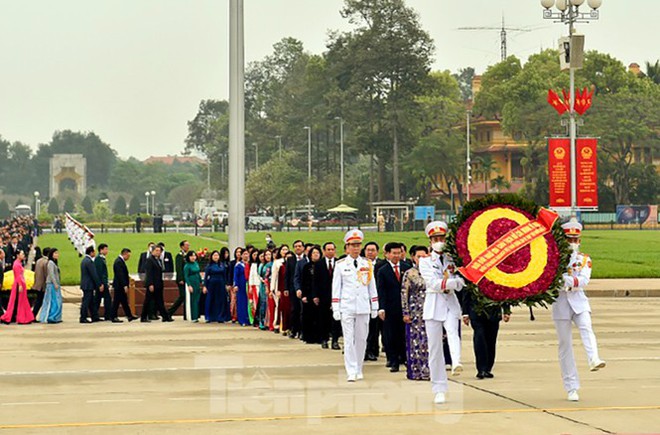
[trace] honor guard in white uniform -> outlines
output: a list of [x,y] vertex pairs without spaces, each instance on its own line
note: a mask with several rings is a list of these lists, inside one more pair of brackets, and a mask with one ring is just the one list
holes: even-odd
[[344,239],[347,249],[348,256],[337,262],[333,273],[332,292],[332,307],[334,320],[341,321],[344,339],[344,358],[347,380],[351,382],[363,379],[363,365],[370,317],[375,319],[379,307],[373,267],[367,259],[359,256],[364,235],[360,230],[351,230],[346,233]]
[[428,224],[425,231],[430,240],[432,252],[430,256],[420,259],[419,271],[425,282],[426,288],[423,315],[428,340],[430,377],[432,385],[432,390],[435,395],[434,402],[440,404],[445,402],[445,393],[447,389],[447,378],[443,348],[443,326],[447,334],[448,343],[453,364],[451,374],[456,375],[463,371],[460,363],[461,345],[458,331],[461,314],[461,308],[455,292],[461,291],[465,284],[463,278],[457,273],[456,268],[450,256],[444,253],[445,240],[448,229],[447,224],[441,221],[435,221]]
[[592,266],[591,258],[579,250],[582,225],[573,218],[562,226],[572,249],[568,270],[563,275],[563,286],[558,297],[552,306],[552,317],[554,321],[558,337],[559,347],[559,359],[564,387],[568,393],[568,401],[578,401],[579,378],[572,348],[572,321],[578,327],[584,348],[587,354],[591,372],[603,368],[607,364],[599,358],[596,339],[592,327],[589,302],[584,290],[590,281]]

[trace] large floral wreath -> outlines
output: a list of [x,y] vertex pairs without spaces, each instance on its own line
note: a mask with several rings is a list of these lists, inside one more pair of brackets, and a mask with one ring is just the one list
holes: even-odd
[[[466,279],[467,288],[463,291],[470,291],[475,298],[477,311],[482,311],[487,308],[507,304],[511,306],[526,305],[531,307],[537,305],[545,307],[554,302],[562,283],[562,273],[566,270],[570,256],[570,249],[558,220],[554,220],[550,231],[522,247],[487,272],[476,284]],[[466,266],[504,235],[537,218],[541,208],[534,203],[517,195],[510,194],[502,195],[491,195],[466,203],[458,216],[449,226],[449,234],[447,240],[447,251],[458,267]]]

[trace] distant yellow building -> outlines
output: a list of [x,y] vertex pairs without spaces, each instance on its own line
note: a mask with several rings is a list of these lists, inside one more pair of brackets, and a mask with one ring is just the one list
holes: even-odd
[[[527,144],[521,137],[514,137],[504,134],[500,120],[496,119],[487,119],[483,117],[471,120],[472,144],[471,142],[472,181],[470,187],[470,193],[471,199],[481,197],[491,193],[516,193],[522,189],[524,182],[522,160]],[[633,162],[638,162],[655,165],[657,171],[660,172],[660,156],[651,147],[641,146],[634,146],[633,153]],[[473,77],[472,86],[473,96],[477,94],[481,87],[481,75]],[[642,72],[638,64],[632,63],[628,70],[638,75]],[[430,196],[450,201],[450,195],[445,196],[434,190]],[[445,190],[449,190],[442,180],[437,179],[436,182]],[[490,171],[486,174],[482,163],[490,163]],[[463,195],[467,194],[467,186],[463,183]],[[473,102],[469,101],[467,108],[471,108]]]

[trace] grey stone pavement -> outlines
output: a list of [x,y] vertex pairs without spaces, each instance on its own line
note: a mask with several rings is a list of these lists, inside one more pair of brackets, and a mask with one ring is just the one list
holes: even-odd
[[[104,323],[85,325],[77,323],[77,302],[66,303],[62,325],[0,326],[0,433],[68,434],[87,433],[177,434],[204,431],[249,434],[305,432],[324,433],[492,433],[525,434],[660,433],[660,298],[648,297],[592,297],[593,321],[601,355],[609,365],[599,372],[589,372],[578,334],[574,330],[574,347],[582,384],[579,403],[568,402],[560,380],[555,331],[548,310],[535,309],[536,321],[530,323],[528,310],[515,309],[511,322],[501,324],[497,360],[492,381],[475,379],[471,328],[464,328],[462,345],[464,373],[451,379],[447,405],[433,406],[429,382],[406,381],[404,371],[393,375],[384,366],[384,357],[365,366],[365,380],[351,385],[345,381],[341,352],[323,349],[246,326],[184,323],[180,318],[172,323]],[[620,284],[602,292],[624,292]]]

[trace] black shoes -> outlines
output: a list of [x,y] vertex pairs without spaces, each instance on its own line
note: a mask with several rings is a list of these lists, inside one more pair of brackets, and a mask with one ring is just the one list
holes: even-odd
[[390,372],[394,373],[399,372],[399,365],[392,365],[390,369]]
[[134,321],[138,319],[138,317],[134,316],[128,318],[128,322],[130,322]]
[[481,379],[480,380],[485,378],[486,376],[485,377],[485,372],[478,372],[476,376],[477,379]]
[[339,346],[338,342],[334,341],[333,340],[331,347],[334,350],[340,350],[340,346]]
[[174,319],[170,317],[168,318],[164,318],[163,317],[162,322],[173,322],[174,320]]
[[392,362],[388,361],[386,363],[386,367],[388,368],[392,368],[393,366]]
[[93,323],[87,319],[81,319],[79,322],[79,323],[84,324]]
[[494,375],[490,372],[485,372],[483,373],[485,377],[486,378],[494,378]]
[[374,355],[369,353],[365,356],[365,361],[376,361],[378,360],[377,356]]
[[149,323],[152,321],[147,318],[144,318],[140,320],[142,324],[143,323]]
[[321,345],[321,348],[324,349],[328,349],[329,347],[327,341],[323,341]]
[[123,320],[122,320],[118,318],[114,318],[113,320],[112,318],[112,323],[123,323]]

